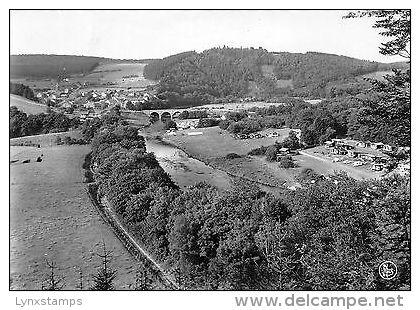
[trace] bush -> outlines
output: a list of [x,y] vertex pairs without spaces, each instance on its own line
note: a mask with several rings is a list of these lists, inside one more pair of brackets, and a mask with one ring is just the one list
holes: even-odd
[[55,142],[58,146],[59,145],[63,144],[63,142],[60,136],[57,136],[55,140]]
[[313,169],[309,168],[305,168],[305,169],[301,171],[298,177],[298,180],[301,182],[308,182],[314,180],[320,180],[325,178],[320,174],[314,171]]
[[175,121],[171,120],[167,120],[169,121],[165,122],[164,129],[166,130],[173,129],[177,129],[177,125]]
[[225,156],[226,159],[230,159],[241,158],[242,156],[238,154],[234,153],[230,153]]
[[73,144],[72,142],[72,138],[68,136],[65,136],[63,142],[68,145]]
[[254,149],[248,152],[248,155],[259,156],[265,155],[268,147],[266,146],[261,146],[261,147]]
[[94,182],[94,180],[92,172],[89,170],[85,170],[84,177],[85,175],[85,181],[86,183],[90,183]]
[[281,158],[279,162],[279,166],[282,168],[286,168],[286,169],[290,168],[294,168],[298,166],[297,165],[293,160],[291,156],[285,156]]
[[271,161],[275,161],[277,157],[277,147],[274,145],[272,145],[267,148],[265,153],[266,157],[267,160],[273,162]]
[[223,121],[220,121],[218,125],[220,129],[224,130],[228,130],[227,129],[229,126],[230,125],[230,121],[226,120],[221,120]]
[[200,118],[197,125],[197,128],[212,127],[217,126],[219,124],[219,120],[211,118]]

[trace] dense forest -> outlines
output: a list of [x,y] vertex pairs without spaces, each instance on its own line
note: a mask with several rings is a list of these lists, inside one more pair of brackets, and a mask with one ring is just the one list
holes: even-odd
[[[253,185],[237,182],[232,190],[221,192],[206,184],[200,183],[181,191],[159,165],[154,155],[147,152],[143,137],[139,136],[136,129],[128,126],[116,116],[108,116],[103,120],[85,126],[86,138],[93,137],[91,163],[93,168],[98,194],[107,196],[113,207],[130,230],[156,258],[177,276],[178,283],[182,289],[254,289],[357,290],[410,289],[410,202],[409,179],[395,176],[378,181],[356,181],[344,175],[334,175],[327,178],[308,171],[302,178],[303,188],[294,192],[285,190],[278,198],[264,192]],[[398,279],[385,282],[377,273],[377,265],[384,260],[393,260],[399,267]],[[313,184],[314,177],[319,181]]]
[[351,96],[329,99],[314,105],[296,99],[284,105],[261,108],[255,107],[247,111],[226,113],[225,120],[218,122],[219,127],[233,134],[249,134],[267,128],[281,128],[285,127],[301,129],[301,140],[306,146],[318,145],[333,138],[341,138],[348,137],[363,141],[380,142],[396,146],[410,146],[411,142],[410,129],[410,72],[395,71],[394,75],[388,75],[384,81],[372,81],[372,87],[356,96]]
[[77,127],[79,123],[78,118],[71,119],[61,113],[56,113],[54,112],[46,114],[44,113],[27,115],[27,114],[17,109],[16,107],[12,106],[9,110],[9,134],[10,138],[14,138],[24,136],[68,131],[70,128]]
[[201,53],[191,52],[182,53],[149,63],[145,68],[145,78],[160,80],[159,87],[159,97],[169,102],[173,106],[185,106],[213,102],[219,99],[230,100],[251,96],[261,99],[272,99],[283,95],[317,98],[333,97],[356,93],[368,86],[359,76],[366,74],[403,66],[405,64],[384,64],[342,56],[321,53],[309,52],[304,54],[296,53],[271,53],[264,49],[223,47],[206,50]]
[[10,94],[13,94],[21,96],[30,100],[37,101],[38,101],[33,91],[30,87],[23,84],[18,83],[14,83],[10,82],[9,85],[9,90]]
[[10,78],[26,78],[30,77],[37,78],[59,78],[57,77],[73,74],[85,74],[90,72],[101,62],[109,60],[105,58],[81,56],[53,55],[10,55]]

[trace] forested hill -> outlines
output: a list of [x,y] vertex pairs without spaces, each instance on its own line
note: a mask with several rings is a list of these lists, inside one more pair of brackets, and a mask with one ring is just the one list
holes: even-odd
[[60,74],[64,73],[68,74],[87,73],[94,69],[99,63],[107,60],[107,58],[79,56],[57,55],[10,55],[10,72],[11,78],[42,77],[56,77]]
[[65,55],[48,55],[33,54],[29,55],[10,55],[10,74],[11,78],[56,78],[61,75],[84,74],[91,72],[101,63],[117,62],[122,63],[127,62],[131,63],[135,62],[142,63],[146,63],[152,61],[152,59],[132,60],[134,59],[113,59],[100,57]]
[[224,47],[206,50],[201,53],[191,52],[182,53],[151,62],[146,67],[144,73],[146,78],[160,80],[159,91],[161,97],[175,104],[181,104],[208,102],[213,102],[219,98],[240,98],[251,96],[263,99],[286,95],[291,95],[309,97],[330,97],[332,88],[333,96],[338,95],[334,93],[339,89],[341,93],[353,93],[363,87],[362,79],[356,77],[373,72],[384,71],[403,66],[403,64],[386,64],[356,59],[344,56],[313,52],[303,53],[273,53],[261,48],[232,48]]

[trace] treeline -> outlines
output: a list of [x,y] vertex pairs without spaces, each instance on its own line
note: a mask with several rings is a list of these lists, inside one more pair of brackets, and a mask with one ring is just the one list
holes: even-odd
[[205,110],[199,110],[193,111],[195,110],[190,111],[186,110],[184,111],[182,111],[179,116],[179,119],[196,119],[207,118],[208,116],[208,112]]
[[[98,127],[92,141],[92,163],[99,195],[106,195],[127,226],[158,260],[168,267],[176,277],[179,286],[184,289],[232,289],[377,290],[410,289],[410,188],[408,179],[394,176],[380,181],[359,182],[344,175],[321,177],[313,184],[307,181],[305,188],[294,191],[285,191],[277,198],[250,185],[238,183],[230,191],[222,192],[202,182],[181,191],[158,164],[153,154],[146,152],[144,140],[135,129],[125,125],[115,118],[113,122]],[[378,273],[378,265],[386,260],[392,260],[398,267],[398,276],[392,281],[383,280]]]
[[58,78],[73,74],[85,74],[91,72],[100,62],[109,61],[107,58],[80,56],[60,55],[10,55],[10,74],[11,78],[25,78],[29,77],[42,78]]
[[[271,53],[264,49],[242,48],[232,48],[224,47],[210,49],[200,53],[188,52],[168,57],[148,64],[145,68],[145,76],[152,79],[159,79],[159,97],[169,102],[171,106],[189,106],[215,102],[221,98],[228,101],[252,95],[263,100],[285,95],[311,97],[335,97],[341,95],[355,94],[366,88],[367,84],[354,77],[380,70],[389,69],[400,64],[392,64],[388,65],[342,56],[321,53],[309,52],[305,54],[293,53]],[[292,83],[280,84],[283,80],[290,80]]]
[[[329,83],[333,82],[339,85],[350,81],[357,82],[353,77],[378,71],[380,64],[376,62],[366,61],[344,56],[313,52],[309,52],[304,54],[296,53],[276,53],[273,72],[278,80],[289,79],[293,80],[293,94],[300,96],[311,97],[325,97],[329,96],[328,89]],[[381,68],[386,68],[385,64],[381,64]]]
[[193,51],[188,51],[190,52],[185,52],[174,55],[169,56],[162,59],[150,61],[145,67],[143,73],[145,78],[155,80],[159,79],[175,65],[179,62],[188,57],[197,54]]
[[14,83],[10,82],[9,85],[9,90],[11,94],[13,94],[18,95],[33,101],[38,101],[33,91],[30,87],[23,84],[18,83]]
[[227,113],[226,120],[219,122],[219,128],[225,129],[234,134],[247,134],[267,128],[278,128],[285,127],[301,129],[301,141],[308,146],[321,144],[330,139],[348,137],[363,141],[380,142],[396,146],[410,146],[411,142],[410,132],[411,128],[410,117],[411,113],[410,98],[410,71],[394,70],[393,74],[386,76],[383,81],[371,80],[371,87],[356,96],[333,98],[314,105],[300,101],[291,102],[287,104],[278,106],[271,106],[267,108],[253,108],[246,112]]
[[71,128],[76,128],[79,124],[79,119],[75,118],[71,119],[61,113],[52,112],[47,114],[43,113],[37,114],[32,114],[28,115],[20,110],[16,107],[12,106],[9,110],[9,134],[10,138],[22,137],[23,136],[43,134],[50,133],[63,132],[67,131]]

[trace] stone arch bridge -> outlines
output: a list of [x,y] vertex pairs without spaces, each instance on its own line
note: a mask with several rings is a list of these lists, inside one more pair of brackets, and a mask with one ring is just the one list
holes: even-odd
[[123,111],[124,112],[125,112],[137,114],[144,114],[148,116],[149,116],[150,120],[155,121],[160,120],[162,121],[170,119],[173,120],[178,119],[180,114],[184,111],[204,110],[202,109],[193,108],[190,108],[186,109],[159,109],[151,110],[131,111],[133,110]]

